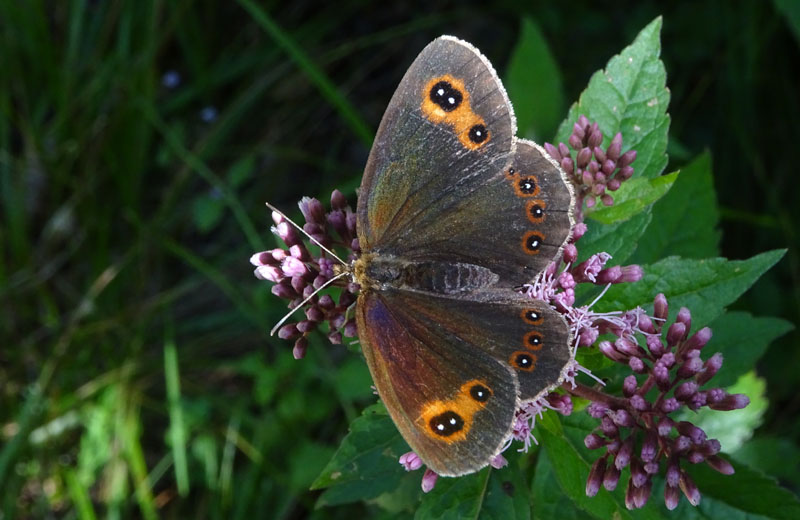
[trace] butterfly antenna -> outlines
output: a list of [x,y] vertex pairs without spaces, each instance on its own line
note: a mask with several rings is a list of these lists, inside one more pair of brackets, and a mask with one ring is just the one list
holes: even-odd
[[268,208],[277,213],[297,229],[304,235],[312,242],[341,263],[343,266],[348,264],[338,256],[332,251],[323,245],[300,226],[293,221],[287,216],[285,214],[269,203],[265,203]]
[[345,271],[340,273],[329,280],[317,289],[289,312],[274,326],[270,332],[271,337],[286,321],[290,316],[300,309],[310,300],[321,291],[338,279],[350,274],[349,272]]

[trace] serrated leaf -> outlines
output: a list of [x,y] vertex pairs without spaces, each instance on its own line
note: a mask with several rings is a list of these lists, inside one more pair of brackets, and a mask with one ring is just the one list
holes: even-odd
[[668,255],[680,256],[686,258],[704,258],[719,255],[718,246],[721,233],[716,229],[719,219],[719,213],[713,185],[711,155],[707,151],[682,169],[678,178],[667,194],[652,207],[653,220],[659,224],[651,228],[640,240],[633,261],[640,263],[650,263]]
[[750,400],[749,405],[743,409],[728,411],[716,411],[709,408],[702,408],[696,412],[687,411],[681,414],[682,419],[690,421],[705,431],[709,438],[715,438],[721,442],[723,452],[735,451],[752,436],[755,429],[761,425],[763,416],[768,406],[768,402],[765,396],[766,384],[764,380],[756,376],[752,371],[739,378],[736,384],[726,389],[729,393],[734,394],[740,393],[748,396]]
[[635,250],[637,241],[645,232],[651,221],[651,212],[647,210],[625,221],[604,225],[597,224],[589,225],[586,232],[579,242],[579,263],[595,253],[606,252],[612,256],[614,266],[624,262]]
[[667,175],[659,176],[653,179],[648,179],[643,177],[632,179],[623,184],[618,191],[613,193],[615,202],[612,206],[600,208],[586,215],[590,218],[603,224],[609,224],[626,220],[640,213],[646,208],[660,199],[669,191],[678,176],[678,171]]
[[[800,518],[800,502],[794,494],[778,485],[776,481],[760,472],[741,464],[734,464],[735,474],[728,476],[723,476],[705,464],[698,464],[687,468],[702,494],[704,502],[707,497],[745,513],[763,515],[769,518],[791,520]],[[713,518],[729,518],[727,515]]]
[[706,325],[722,313],[725,307],[736,300],[744,292],[765,272],[785,254],[785,250],[772,250],[741,261],[733,261],[721,258],[699,260],[670,257],[649,266],[644,266],[644,276],[638,283],[613,285],[595,307],[598,312],[604,312],[623,309],[633,309],[638,305],[651,310],[653,297],[659,293],[664,293],[669,300],[670,320],[674,317],[681,306],[689,307],[692,314],[692,330],[696,330]]
[[790,322],[775,317],[755,317],[748,313],[742,312],[729,312],[720,316],[709,325],[713,331],[713,337],[705,347],[703,352],[709,355],[716,352],[722,353],[724,361],[723,367],[714,377],[711,381],[712,385],[724,387],[734,384],[738,377],[750,371],[766,350],[770,343],[794,328]]
[[633,43],[611,59],[604,70],[595,73],[577,103],[573,104],[566,119],[561,125],[557,134],[557,142],[566,142],[579,115],[584,115],[592,121],[597,122],[604,136],[604,145],[606,146],[617,132],[623,133],[623,151],[637,149],[637,159],[633,164],[637,177],[656,178],[667,165],[666,146],[670,118],[666,113],[670,95],[666,87],[666,74],[664,66],[660,59],[660,31],[663,20],[659,16],[639,33]]
[[488,467],[474,474],[456,478],[439,478],[433,490],[424,496],[415,518],[422,519],[459,519],[463,518],[510,519],[526,520],[530,518],[530,498],[528,488],[523,475],[516,465],[512,464],[499,470]]
[[523,18],[519,39],[511,56],[504,83],[506,86],[515,111],[518,127],[518,135],[536,140],[541,140],[552,136],[563,114],[565,103],[560,71],[556,62],[538,25],[529,18]]
[[400,435],[382,404],[376,404],[365,409],[362,415],[351,423],[349,432],[332,458],[312,485],[311,489],[329,488],[320,496],[319,503],[322,505],[339,504],[375,498],[397,488],[404,477],[421,478],[421,475],[410,475],[403,471],[398,462],[399,456],[410,450]]

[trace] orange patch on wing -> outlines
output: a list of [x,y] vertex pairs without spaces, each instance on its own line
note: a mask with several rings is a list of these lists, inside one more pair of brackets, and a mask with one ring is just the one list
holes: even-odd
[[522,236],[521,247],[527,254],[534,255],[538,254],[541,250],[545,236],[541,232],[535,231],[529,231]]
[[523,174],[514,177],[512,185],[517,196],[522,197],[530,197],[537,196],[540,191],[539,182],[537,177],[533,175],[528,175]]
[[535,369],[535,365],[538,357],[528,351],[517,351],[512,353],[509,359],[509,363],[512,367],[525,372],[533,372]]
[[[543,313],[537,309],[523,309],[521,313],[521,318],[527,323],[534,325],[541,325],[544,320]],[[531,314],[535,314],[535,316],[531,316]]]
[[[446,124],[452,127],[456,135],[463,146],[471,150],[475,150],[481,147],[491,140],[491,133],[486,127],[484,119],[473,111],[470,104],[470,96],[464,85],[463,81],[449,74],[433,78],[423,87],[421,109],[423,115],[435,124]],[[434,86],[443,81],[449,83],[451,87],[461,93],[462,99],[456,108],[449,111],[445,110],[431,99],[431,92]],[[474,134],[477,129],[480,134],[480,141],[472,140],[475,135],[471,136],[470,131]]]
[[[473,422],[475,413],[484,408],[488,400],[493,393],[483,380],[470,380],[461,386],[458,393],[452,399],[432,401],[424,405],[417,421],[423,431],[431,438],[442,441],[448,444],[465,440]],[[488,393],[488,397],[482,401],[476,400],[471,394],[471,390],[476,384]]]
[[532,331],[527,333],[524,337],[524,347],[531,350],[537,351],[541,349],[543,345],[544,339],[543,335],[537,331]]
[[529,220],[533,223],[541,223],[545,220],[546,216],[545,210],[546,206],[545,202],[539,199],[535,199],[528,202],[526,206],[526,214]]

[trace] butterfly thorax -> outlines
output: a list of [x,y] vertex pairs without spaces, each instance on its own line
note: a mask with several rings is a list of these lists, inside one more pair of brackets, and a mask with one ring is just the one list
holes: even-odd
[[468,292],[493,286],[500,278],[488,268],[472,264],[435,261],[411,261],[391,255],[386,255],[375,253],[366,253],[353,263],[352,271],[354,279],[363,289],[386,290],[391,288],[409,290],[424,291],[439,294],[452,294]]

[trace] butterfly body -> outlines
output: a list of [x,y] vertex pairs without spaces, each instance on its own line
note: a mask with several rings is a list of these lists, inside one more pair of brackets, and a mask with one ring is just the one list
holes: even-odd
[[470,44],[445,35],[426,47],[408,70],[387,109],[375,139],[362,181],[357,214],[357,231],[362,254],[350,268],[353,280],[362,287],[356,305],[356,320],[361,345],[378,393],[404,438],[428,466],[440,475],[453,476],[473,472],[487,465],[509,439],[516,410],[522,401],[537,399],[561,382],[571,357],[570,334],[564,318],[546,304],[517,292],[523,284],[531,282],[555,257],[569,237],[572,224],[573,196],[561,170],[538,145],[515,137],[516,125],[510,102],[491,64]]

